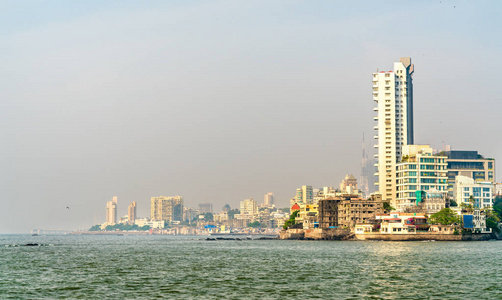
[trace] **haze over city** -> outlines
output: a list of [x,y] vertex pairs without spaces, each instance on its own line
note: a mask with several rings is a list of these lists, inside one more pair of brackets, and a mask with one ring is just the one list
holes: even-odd
[[373,127],[372,72],[390,69],[398,57],[411,57],[416,68],[413,76],[415,144],[429,144],[440,150],[445,144],[456,150],[476,150],[489,157],[502,158],[502,143],[499,138],[497,125],[502,106],[498,90],[501,46],[499,36],[501,3],[494,2],[445,1],[422,3],[360,1],[356,3],[309,1],[255,1],[251,2],[207,1],[111,1],[61,2],[48,8],[43,1],[31,2],[30,6],[14,1],[0,1],[0,31],[4,39],[0,51],[0,84],[2,91],[0,117],[3,146],[0,198],[4,208],[0,211],[0,233],[26,232],[34,228],[57,229],[84,229],[104,221],[105,202],[118,195],[119,215],[125,215],[128,203],[137,201],[139,216],[149,216],[149,197],[164,195],[182,195],[187,207],[210,201],[217,210],[227,203],[234,208],[244,199],[252,197],[260,201],[266,193],[273,191],[278,207],[287,207],[297,188],[303,185],[336,186],[348,172],[359,176],[363,132],[366,139],[366,149],[373,151]]

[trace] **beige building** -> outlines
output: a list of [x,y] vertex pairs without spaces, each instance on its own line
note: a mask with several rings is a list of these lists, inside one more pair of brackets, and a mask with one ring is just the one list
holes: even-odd
[[106,207],[106,225],[112,225],[117,224],[117,196],[114,196],[111,201],[108,201]]
[[377,179],[375,185],[379,187],[379,192],[382,196],[384,201],[389,201],[394,205],[396,198],[396,165],[401,159],[402,155],[401,151],[403,146],[414,143],[413,124],[413,89],[412,76],[414,72],[414,66],[411,62],[411,58],[407,57],[402,57],[399,62],[394,62],[394,71],[382,71],[377,73],[373,73],[373,99],[377,104],[376,111],[378,116],[373,119],[378,122],[373,128],[378,132],[374,137],[378,142],[375,146],[378,154],[374,155],[378,162],[375,165],[378,169],[375,175]]
[[258,213],[258,207],[257,202],[252,198],[248,198],[250,199],[246,199],[240,202],[240,215],[253,215]]
[[381,213],[382,211],[382,202],[380,194],[375,194],[367,199],[360,198],[356,195],[352,196],[346,196],[330,198],[319,201],[318,213],[319,227],[322,228],[348,228],[353,229],[356,224],[371,224],[376,218],[376,214]]
[[275,201],[273,193],[267,193],[264,197],[264,207],[273,207],[271,206],[275,205]]
[[151,220],[156,221],[165,221],[170,222],[183,220],[183,198],[180,196],[167,197],[165,196],[161,196],[157,197],[151,197]]
[[134,224],[136,219],[137,214],[136,213],[136,202],[132,202],[128,207],[128,223],[130,224]]

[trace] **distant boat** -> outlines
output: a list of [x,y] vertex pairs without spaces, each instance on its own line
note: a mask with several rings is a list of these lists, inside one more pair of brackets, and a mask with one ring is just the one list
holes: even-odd
[[35,233],[33,234],[31,235],[33,236],[37,236],[39,235]]

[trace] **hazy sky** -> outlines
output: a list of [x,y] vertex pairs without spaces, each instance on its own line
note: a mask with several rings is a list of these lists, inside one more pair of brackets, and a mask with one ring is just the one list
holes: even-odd
[[360,174],[362,132],[366,134],[368,145],[374,141],[371,72],[391,69],[400,56],[411,56],[414,64],[415,143],[428,143],[438,148],[447,143],[457,150],[477,150],[485,156],[502,159],[502,143],[499,132],[502,104],[500,91],[502,2],[496,1],[190,1],[13,1],[0,1],[0,135],[2,146],[0,182],[0,232],[25,232],[31,229],[83,229],[104,221],[105,202],[118,195],[119,215],[125,215],[129,202],[138,201],[138,216],[149,216],[149,197],[161,195],[182,195],[186,206],[196,206],[202,202],[212,202],[218,211],[226,202],[235,208],[242,199],[253,197],[261,203],[266,192],[273,192],[280,206],[286,206],[300,185],[337,186],[346,173]]

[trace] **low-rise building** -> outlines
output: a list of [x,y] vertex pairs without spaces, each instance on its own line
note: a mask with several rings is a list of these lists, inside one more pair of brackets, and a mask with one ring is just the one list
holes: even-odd
[[494,187],[493,183],[489,182],[477,182],[473,179],[468,177],[460,175],[456,177],[454,187],[454,197],[458,205],[465,204],[469,204],[469,200],[472,195],[474,198],[474,207],[479,208],[491,208],[493,205],[493,191]]
[[139,218],[135,220],[135,224],[139,226],[139,227],[148,226],[153,229],[163,229],[165,226],[165,222],[163,221],[151,220],[147,218]]
[[353,229],[356,224],[369,224],[374,223],[376,214],[382,212],[382,203],[380,194],[376,194],[367,199],[363,199],[356,196],[355,197],[350,195],[326,199],[319,201],[318,215],[319,227],[324,228],[348,228]]
[[480,210],[475,208],[471,214],[463,214],[462,216],[463,226],[465,229],[469,229],[473,231],[473,233],[491,233],[491,228],[487,228],[486,223],[486,216],[485,211]]
[[302,204],[304,205],[300,205],[300,209],[298,215],[295,219],[295,223],[298,224],[303,224],[303,229],[308,229],[317,228],[319,224],[318,221],[318,205],[314,204]]

